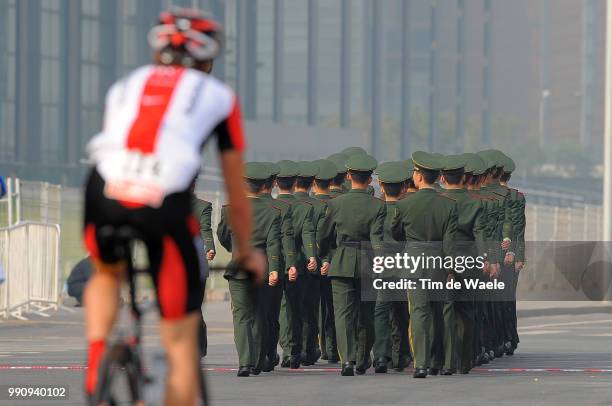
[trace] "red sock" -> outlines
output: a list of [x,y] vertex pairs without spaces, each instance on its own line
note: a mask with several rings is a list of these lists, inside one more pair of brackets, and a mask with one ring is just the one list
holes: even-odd
[[99,363],[103,355],[105,347],[105,340],[97,340],[89,342],[89,347],[88,358],[85,382],[85,389],[86,393],[90,395],[94,393],[97,384]]

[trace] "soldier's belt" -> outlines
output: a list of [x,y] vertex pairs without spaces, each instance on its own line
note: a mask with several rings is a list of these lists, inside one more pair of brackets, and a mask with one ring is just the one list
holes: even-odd
[[339,247],[354,248],[358,249],[361,248],[361,242],[353,241],[342,241],[339,243]]

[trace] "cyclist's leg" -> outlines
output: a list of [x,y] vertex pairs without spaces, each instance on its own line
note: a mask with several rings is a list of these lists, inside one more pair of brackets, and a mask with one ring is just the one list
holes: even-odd
[[99,364],[105,348],[105,341],[111,330],[118,310],[118,295],[121,278],[125,269],[125,264],[110,265],[94,260],[95,271],[87,285],[84,295],[86,334],[89,346],[86,379],[86,391],[90,396],[95,391]]
[[162,342],[165,348],[169,369],[166,388],[165,404],[193,405],[200,394],[199,369],[198,328],[203,292],[196,250],[193,241],[193,231],[189,228],[186,217],[181,221],[171,221],[169,233],[162,238],[162,249],[155,252],[149,250],[152,272],[157,290],[158,302],[162,316],[161,327]]
[[107,199],[103,194],[104,182],[95,169],[90,175],[87,183],[85,201],[85,217],[84,242],[95,270],[86,287],[83,298],[85,308],[86,334],[88,341],[88,367],[85,380],[85,391],[90,395],[94,393],[97,381],[98,366],[104,351],[106,338],[110,332],[117,313],[118,305],[118,296],[121,279],[125,272],[126,266],[125,262],[113,257],[112,252],[112,240],[105,241],[100,245],[98,239],[98,228],[114,224],[121,218],[122,214],[118,204]]

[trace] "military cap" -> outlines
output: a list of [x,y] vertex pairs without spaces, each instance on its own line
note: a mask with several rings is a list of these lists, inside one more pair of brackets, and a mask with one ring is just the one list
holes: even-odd
[[271,174],[270,176],[274,176],[278,175],[279,172],[280,174],[280,168],[276,163],[270,162],[261,162],[261,163],[266,165],[269,167]]
[[408,179],[409,175],[404,162],[396,161],[392,161],[379,164],[376,169],[375,173],[377,174],[379,180],[384,183],[400,183]]
[[350,147],[346,148],[340,152],[348,156],[351,156],[356,154],[367,155],[367,151],[361,147],[355,147]]
[[512,173],[516,168],[515,162],[508,156],[506,156],[506,162],[505,162],[503,167],[503,171],[507,173]]
[[499,150],[495,149],[490,149],[488,150],[483,151],[482,150],[489,159],[491,164],[494,164],[495,167],[502,168],[506,162],[507,157],[504,153]]
[[299,171],[298,169],[298,165],[296,162],[288,160],[282,160],[277,163],[280,169],[280,171],[277,176],[278,177],[295,177],[297,176]]
[[466,165],[465,158],[461,155],[448,155],[443,158],[442,165],[443,163],[442,171],[448,172],[463,171]]
[[298,167],[298,177],[303,177],[307,178],[316,176],[318,168],[313,162],[307,161],[301,161],[297,163]]
[[477,154],[471,153],[464,153],[462,158],[466,161],[465,172],[467,173],[471,173],[475,175],[480,175],[486,171],[487,167],[484,161]]
[[348,156],[342,153],[336,153],[331,155],[330,155],[327,159],[332,162],[336,166],[337,174],[343,173],[347,173],[346,163]]
[[245,164],[244,177],[248,179],[259,180],[263,180],[267,179],[271,176],[271,172],[270,167],[267,163],[257,162],[249,162]]
[[325,180],[330,180],[334,178],[338,173],[336,165],[331,161],[327,159],[321,159],[313,162],[319,167],[317,173],[315,177],[316,179]]
[[490,150],[485,150],[487,151],[480,151],[476,153],[484,162],[486,166],[487,169],[493,168],[497,166],[497,161],[495,157],[493,157]]
[[409,159],[402,161],[402,162],[404,169],[404,173],[405,171],[409,179],[411,177],[414,169],[414,165],[411,159]]
[[359,154],[354,154],[347,159],[346,166],[347,170],[362,171],[372,171],[376,168],[378,163],[375,158],[370,155],[366,154],[365,155]]
[[420,168],[429,170],[438,171],[442,169],[442,165],[440,161],[436,155],[423,151],[417,151],[412,154],[412,161],[415,166]]

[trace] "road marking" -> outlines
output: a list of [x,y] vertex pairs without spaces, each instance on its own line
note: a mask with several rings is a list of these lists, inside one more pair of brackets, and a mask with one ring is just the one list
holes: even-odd
[[[612,373],[612,369],[592,368],[474,368],[471,372],[479,372],[502,373],[506,372],[513,373],[531,373],[535,372],[540,373]],[[84,365],[0,365],[0,370],[28,370],[32,371],[41,370],[83,371],[88,368]],[[276,371],[295,373],[334,372],[340,372],[340,368],[300,368],[298,369],[277,369]],[[235,372],[239,369],[230,367],[206,367],[201,369],[206,372],[219,372],[224,373],[231,372]],[[404,373],[412,373],[412,369],[407,369]]]
[[606,319],[604,320],[582,321],[573,322],[559,323],[554,323],[535,325],[518,327],[519,331],[527,329],[538,329],[552,327],[576,326],[578,325],[601,324],[605,324],[612,323],[612,319]]
[[529,331],[521,332],[520,334],[521,336],[534,335],[541,335],[554,334],[567,333],[570,331],[566,330],[532,330],[534,331]]

